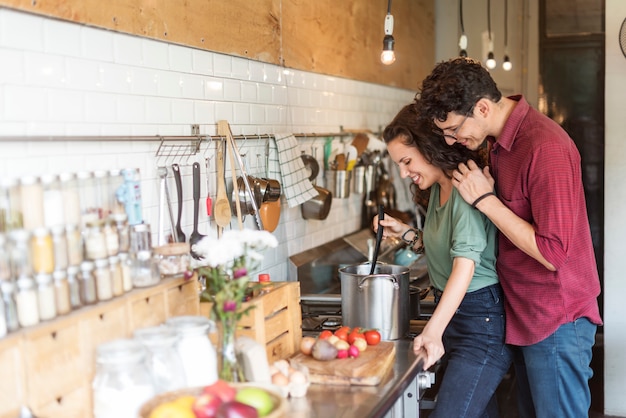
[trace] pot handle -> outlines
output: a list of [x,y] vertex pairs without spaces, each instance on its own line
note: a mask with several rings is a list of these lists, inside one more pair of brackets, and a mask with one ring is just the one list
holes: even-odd
[[361,289],[365,286],[365,282],[369,279],[383,278],[387,278],[391,281],[393,285],[395,290],[399,290],[399,284],[397,279],[394,275],[384,274],[371,274],[373,275],[368,275],[363,277],[359,279],[358,284],[358,286],[359,290],[363,290]]

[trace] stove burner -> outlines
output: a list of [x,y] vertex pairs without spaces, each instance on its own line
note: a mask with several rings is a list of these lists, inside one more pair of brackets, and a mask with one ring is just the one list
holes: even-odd
[[330,329],[337,328],[337,329],[341,326],[342,322],[342,318],[336,317],[330,317],[325,319],[322,323],[322,327],[325,329]]

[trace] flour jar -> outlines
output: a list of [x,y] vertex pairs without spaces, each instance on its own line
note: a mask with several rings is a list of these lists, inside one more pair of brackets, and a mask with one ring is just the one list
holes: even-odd
[[134,338],[140,342],[147,350],[147,364],[153,379],[155,390],[157,394],[184,388],[186,387],[186,377],[184,373],[183,364],[176,348],[178,337],[176,331],[169,326],[157,326],[138,329],[134,333]]
[[64,212],[64,203],[58,175],[51,174],[41,175],[41,181],[43,190],[44,224],[48,229],[58,225],[65,225]]
[[209,385],[215,382],[218,378],[217,371],[217,359],[216,352],[208,336],[208,332],[215,332],[215,323],[207,318],[202,316],[179,316],[166,319],[166,324],[172,327],[176,332],[179,338],[176,345],[177,351],[182,361],[188,387],[203,386]]
[[140,343],[131,339],[119,339],[99,345],[96,350],[96,373],[92,383],[93,393],[93,418],[137,418],[140,407],[155,395],[154,385],[146,363],[146,351]]
[[33,176],[27,176],[20,179],[20,205],[22,213],[22,220],[24,228],[28,230],[44,227],[44,219],[43,188],[39,177]]

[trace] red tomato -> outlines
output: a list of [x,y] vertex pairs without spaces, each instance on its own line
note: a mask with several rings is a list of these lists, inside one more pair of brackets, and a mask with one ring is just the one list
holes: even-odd
[[353,329],[348,336],[348,343],[352,344],[356,338],[360,338],[365,339],[365,337],[361,330],[361,328],[357,327]]
[[324,330],[319,334],[318,338],[321,339],[326,339],[333,335],[332,331],[328,330]]
[[367,341],[368,345],[376,345],[380,342],[381,338],[381,334],[376,330],[369,330],[364,333],[365,339]]
[[334,335],[338,337],[341,340],[347,341],[349,332],[350,332],[350,327],[344,326],[334,332]]

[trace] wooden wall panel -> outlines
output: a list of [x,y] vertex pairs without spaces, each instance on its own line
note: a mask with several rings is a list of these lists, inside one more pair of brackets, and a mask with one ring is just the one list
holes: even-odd
[[382,46],[384,20],[387,6],[387,0],[359,0],[347,1],[325,0],[56,0],[0,0],[0,5],[16,9],[88,25],[228,54],[302,70],[411,89],[415,89],[434,64],[434,0],[394,0],[392,10],[395,20],[396,62],[388,67],[381,64],[379,58]]

